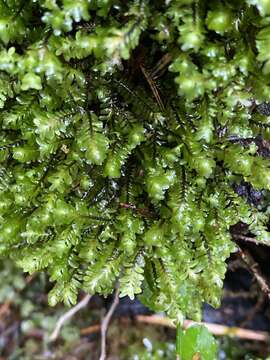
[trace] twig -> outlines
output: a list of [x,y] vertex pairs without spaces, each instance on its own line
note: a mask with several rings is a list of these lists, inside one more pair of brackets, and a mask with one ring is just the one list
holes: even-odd
[[252,293],[244,290],[236,291],[236,292],[225,289],[223,291],[223,296],[232,299],[238,298],[247,299],[253,299],[253,298],[257,297],[257,291]]
[[160,95],[159,91],[155,82],[152,78],[151,76],[143,65],[140,65],[141,70],[147,81],[150,88],[153,93],[154,96],[161,110],[162,111],[164,112],[165,111],[165,107]]
[[[260,341],[269,341],[270,337],[269,333],[261,331],[255,331],[247,329],[236,327],[230,327],[218,324],[208,323],[202,322],[203,325],[206,326],[211,333],[217,336],[229,336],[236,337],[244,339]],[[136,317],[137,322],[146,323],[154,325],[161,325],[166,327],[175,328],[175,324],[168,318],[156,315],[150,316],[140,315]],[[185,320],[183,328],[187,328],[192,325],[197,324],[196,322],[189,320]]]
[[168,53],[166,53],[157,63],[151,72],[151,74],[152,78],[157,78],[155,77],[160,76],[167,67],[172,60],[172,54]]
[[102,321],[101,326],[101,354],[99,360],[105,360],[106,358],[106,335],[109,323],[114,312],[119,302],[119,290],[118,288],[115,292],[114,299],[109,310],[106,315]]
[[[270,334],[266,332],[260,331],[255,331],[248,329],[237,327],[229,327],[224,325],[209,323],[202,322],[201,324],[205,325],[212,334],[218,336],[226,336],[237,337],[243,339],[268,342],[270,338]],[[155,315],[147,316],[139,315],[134,318],[137,322],[151,325],[162,326],[171,328],[175,328],[175,324],[168,318],[161,316]],[[87,335],[95,332],[99,332],[102,326],[97,324],[89,327],[81,329],[81,335]],[[197,324],[196,322],[190,320],[186,320],[183,327],[187,328],[192,325]]]
[[261,243],[254,238],[246,236],[239,234],[237,234],[233,233],[232,236],[233,238],[237,240],[237,239],[242,240],[244,241],[253,243],[257,245],[268,245],[264,243]]
[[260,268],[258,264],[253,258],[249,251],[247,249],[243,249],[239,247],[239,252],[243,260],[248,266],[248,270],[252,272],[258,283],[263,292],[267,295],[268,299],[270,299],[270,288],[267,282],[267,281],[262,273]]
[[53,331],[49,338],[49,342],[50,340],[51,342],[56,340],[62,327],[66,321],[67,321],[76,314],[76,313],[87,305],[91,298],[91,297],[92,296],[87,294],[83,299],[68,311],[59,318]]
[[95,324],[97,325],[94,325],[84,328],[80,330],[80,334],[83,336],[84,335],[88,335],[93,334],[99,332],[100,332],[101,328],[101,325],[99,324]]

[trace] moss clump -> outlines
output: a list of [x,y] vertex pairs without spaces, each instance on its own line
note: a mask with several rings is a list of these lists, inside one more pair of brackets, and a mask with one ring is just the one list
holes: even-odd
[[269,160],[258,155],[256,141],[259,136],[269,139],[269,118],[263,113],[254,111],[254,104],[269,100],[270,40],[269,1],[226,0],[222,2],[201,0],[141,1],[100,0],[60,1],[47,0],[31,1],[6,0],[0,2],[0,175],[0,253],[2,257],[10,257],[28,273],[46,269],[55,285],[48,297],[52,306],[59,301],[75,304],[79,288],[92,293],[110,294],[119,280],[120,294],[132,297],[140,292],[146,304],[158,311],[166,311],[170,316],[179,320],[186,314],[199,319],[202,301],[218,306],[226,267],[225,261],[234,248],[229,232],[230,226],[240,221],[246,223],[259,241],[269,243],[268,216],[236,194],[233,187],[243,181],[264,192],[270,189]]

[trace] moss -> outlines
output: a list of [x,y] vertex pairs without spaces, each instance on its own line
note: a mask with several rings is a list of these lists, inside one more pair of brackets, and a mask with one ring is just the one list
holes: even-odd
[[258,190],[266,192],[270,189],[269,159],[258,155],[256,140],[259,136],[269,140],[269,121],[264,111],[253,112],[255,106],[269,99],[269,22],[267,1],[224,1],[222,7],[214,1],[119,1],[22,1],[8,0],[0,3],[0,162],[0,253],[2,257],[11,257],[25,272],[46,271],[56,284],[48,296],[52,306],[61,300],[70,305],[76,302],[79,288],[92,293],[110,294],[119,280],[121,295],[141,293],[146,304],[157,311],[165,311],[173,318],[180,320],[187,315],[198,320],[202,301],[218,307],[226,266],[225,261],[235,248],[228,229],[239,221],[245,222],[260,242],[269,244],[268,215],[247,202],[234,191],[235,185],[245,181]]

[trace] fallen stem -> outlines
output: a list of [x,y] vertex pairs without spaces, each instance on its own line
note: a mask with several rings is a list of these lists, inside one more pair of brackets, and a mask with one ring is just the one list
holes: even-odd
[[257,245],[266,245],[270,246],[268,244],[262,243],[261,243],[254,238],[239,234],[234,234],[233,232],[232,237],[237,240],[238,239],[244,241],[253,243]]
[[[224,325],[202,322],[200,323],[205,326],[206,326],[211,333],[216,336],[224,336],[237,337],[242,339],[267,342],[270,338],[270,333],[265,332],[261,331],[255,331],[248,329],[237,327],[229,327]],[[135,317],[136,322],[152,325],[168,327],[174,329],[177,327],[175,325],[169,318],[157,315],[145,316],[147,315],[139,315]],[[81,329],[81,335],[88,335],[100,331],[101,325],[97,324],[95,325]],[[191,320],[185,320],[183,325],[183,329],[185,329],[192,325],[199,324]]]
[[100,327],[101,331],[101,354],[99,360],[105,360],[106,358],[106,335],[109,323],[114,312],[119,302],[119,290],[118,288],[115,292],[114,299],[109,310],[103,320]]
[[53,331],[49,338],[50,343],[51,342],[56,340],[62,327],[66,321],[67,321],[75,315],[76,313],[87,305],[91,298],[91,295],[88,295],[88,294],[84,296],[84,298],[68,311],[59,318]]
[[[210,332],[214,335],[219,336],[227,336],[236,337],[244,339],[260,341],[268,341],[270,338],[270,334],[266,332],[259,331],[255,331],[247,329],[236,327],[229,327],[224,325],[209,323],[202,322],[201,324],[207,327]],[[146,323],[154,325],[161,325],[166,327],[175,328],[175,324],[168,318],[156,315],[150,316],[139,315],[135,318],[139,322]],[[189,326],[197,324],[197,323],[191,320],[185,320],[183,326],[184,329],[188,328]]]
[[247,249],[243,249],[239,247],[239,251],[240,255],[243,260],[248,266],[248,270],[253,274],[257,281],[262,291],[267,295],[268,299],[270,299],[270,289],[269,285],[262,272],[258,264],[254,259],[251,254]]
[[94,333],[100,332],[101,328],[101,325],[99,324],[95,324],[97,325],[92,325],[88,327],[81,329],[80,332],[81,335],[87,335],[96,334]]

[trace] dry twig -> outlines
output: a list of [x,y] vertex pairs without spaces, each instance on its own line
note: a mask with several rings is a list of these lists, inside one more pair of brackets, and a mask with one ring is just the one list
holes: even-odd
[[232,236],[236,241],[237,239],[252,243],[256,244],[257,245],[267,245],[263,243],[263,244],[258,241],[254,238],[239,234],[233,233]]
[[114,297],[114,299],[109,310],[103,320],[101,324],[101,354],[99,360],[105,360],[106,358],[106,335],[109,323],[114,312],[119,302],[119,289],[116,289]]
[[223,291],[223,295],[224,299],[226,297],[232,299],[239,298],[246,299],[250,299],[257,298],[257,291],[255,292],[251,292],[243,290],[237,291],[236,292],[225,289]]
[[158,88],[155,82],[148,71],[146,69],[143,65],[140,65],[141,70],[147,81],[149,86],[150,86],[151,91],[152,91],[155,98],[161,110],[162,111],[164,112],[165,111],[165,107],[160,95]]
[[[211,333],[217,336],[229,336],[236,337],[244,339],[259,341],[269,341],[270,335],[269,333],[261,331],[255,331],[247,329],[236,327],[230,327],[218,324],[206,323],[202,322],[203,325],[206,326]],[[175,324],[169,319],[165,317],[159,316],[158,315],[146,316],[141,315],[136,317],[136,320],[139,322],[146,323],[154,325],[161,325],[166,327],[175,328]],[[196,324],[196,322],[189,320],[185,320],[184,324],[184,328],[187,328],[192,325]]]
[[99,324],[95,324],[97,325],[92,325],[88,327],[84,328],[80,330],[80,333],[82,336],[87,335],[96,334],[94,333],[100,332],[101,328],[101,325]]
[[173,57],[172,54],[168,53],[166,53],[157,63],[151,72],[152,79],[160,76],[163,74],[164,70],[165,72]]
[[59,335],[59,333],[62,327],[66,321],[67,321],[76,314],[76,313],[87,305],[91,298],[91,297],[92,296],[87,294],[83,299],[68,311],[60,317],[56,324],[56,325],[53,332],[52,333],[49,338],[49,341],[55,341]]
[[[270,338],[270,334],[266,332],[260,331],[255,331],[248,329],[237,327],[230,327],[218,324],[208,323],[202,322],[201,324],[205,325],[212,334],[218,336],[226,336],[237,337],[243,339],[258,341],[262,341],[267,342]],[[135,317],[137,322],[151,325],[162,326],[171,328],[175,328],[175,324],[169,319],[165,317],[156,315],[147,316],[143,315],[139,315]],[[86,328],[81,329],[81,335],[86,335],[94,333],[100,331],[101,326],[97,324]],[[188,319],[184,323],[184,328],[187,328],[192,325],[197,323]]]
[[252,272],[252,273],[256,279],[261,289],[266,295],[270,300],[270,288],[268,283],[261,271],[261,270],[258,264],[253,258],[249,251],[247,249],[243,249],[239,247],[239,251],[240,255],[245,263],[248,265],[248,270]]

